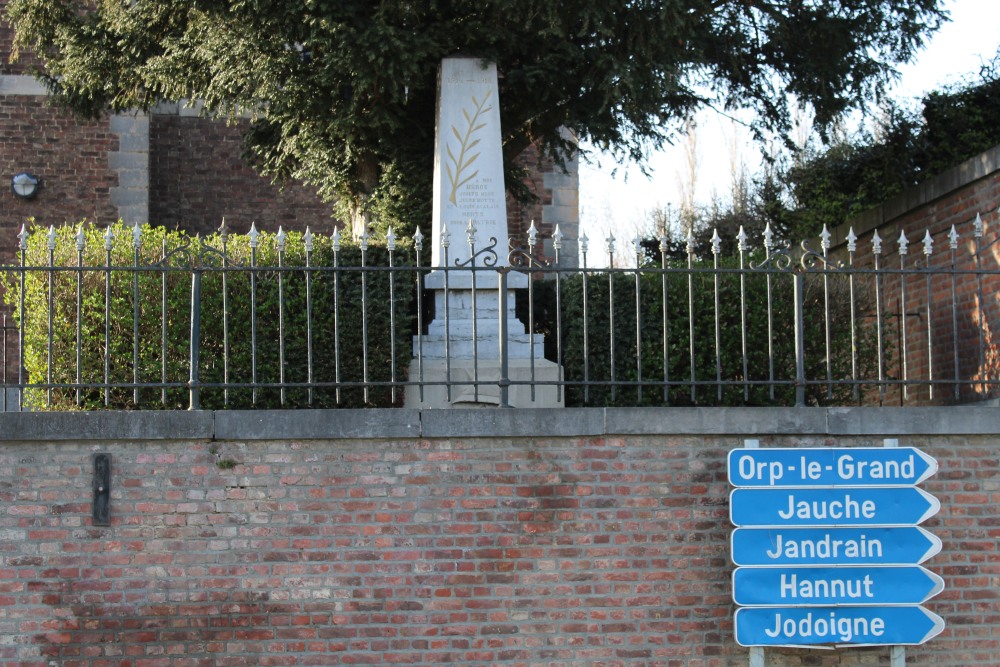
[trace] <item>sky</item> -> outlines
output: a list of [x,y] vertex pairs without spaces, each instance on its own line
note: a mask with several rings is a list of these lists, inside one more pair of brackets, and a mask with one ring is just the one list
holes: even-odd
[[[618,239],[631,238],[642,228],[649,211],[669,206],[676,212],[681,202],[681,174],[688,170],[683,139],[672,147],[650,154],[648,161],[648,179],[635,164],[618,165],[608,156],[580,164],[580,206],[581,228],[591,240],[592,249],[596,239],[604,239],[610,229]],[[975,78],[982,64],[991,61],[1000,46],[1000,0],[946,0],[943,7],[951,13],[951,20],[933,35],[915,62],[899,67],[901,78],[891,95],[901,101],[916,101],[926,93],[953,83]],[[730,120],[712,112],[705,112],[698,118],[697,141],[696,199],[702,204],[709,203],[715,194],[724,195],[729,191],[733,146],[738,147],[736,153],[752,173],[759,167],[759,157],[747,132]]]

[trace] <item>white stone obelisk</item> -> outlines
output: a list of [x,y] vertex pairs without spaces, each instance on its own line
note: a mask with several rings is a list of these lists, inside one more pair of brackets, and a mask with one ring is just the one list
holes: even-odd
[[468,260],[470,252],[466,234],[470,219],[475,225],[478,250],[486,247],[492,238],[496,240],[497,266],[507,266],[507,219],[496,65],[476,58],[452,58],[444,58],[441,64],[437,116],[434,181],[432,266],[443,266],[442,234],[449,234],[451,243],[448,249],[449,265],[453,267]]
[[[434,291],[435,316],[426,335],[415,337],[409,380],[427,385],[407,387],[407,407],[454,407],[499,404],[501,391],[498,383],[503,372],[500,356],[500,311],[503,307],[508,329],[505,339],[508,379],[558,380],[560,367],[544,359],[544,336],[528,334],[514,313],[514,288],[527,288],[528,276],[513,271],[507,275],[507,297],[501,305],[497,270],[471,270],[475,267],[508,267],[509,248],[496,65],[478,58],[452,57],[443,59],[440,69],[436,131],[431,272],[425,278],[425,287]],[[561,404],[562,392],[552,385],[536,387],[533,396],[529,386],[513,386],[508,395],[512,407],[549,407]]]

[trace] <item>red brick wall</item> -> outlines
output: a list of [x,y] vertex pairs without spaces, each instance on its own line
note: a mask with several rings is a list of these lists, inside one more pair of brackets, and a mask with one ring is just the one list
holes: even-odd
[[242,158],[242,126],[200,118],[171,115],[154,115],[151,120],[150,140],[150,218],[158,225],[172,228],[179,227],[194,232],[209,233],[219,228],[223,217],[231,230],[245,233],[255,221],[259,229],[277,231],[278,225],[301,231],[307,226],[316,231],[332,230],[332,205],[322,202],[313,189],[294,183],[288,184],[283,190],[255,173]]
[[[995,333],[1000,324],[1000,302],[994,297],[1000,285],[1000,221],[996,212],[1000,203],[1000,171],[968,183],[925,205],[913,209],[878,228],[883,250],[879,262],[884,272],[881,286],[884,332],[890,344],[885,376],[898,380],[903,378],[901,313],[906,311],[906,374],[909,379],[953,380],[956,376],[954,360],[957,346],[960,378],[996,379],[1000,370],[1000,341]],[[909,405],[955,402],[953,387],[938,387],[932,400],[928,386],[910,386],[905,402]],[[981,400],[1000,395],[1000,389],[973,383],[963,383],[959,386],[961,402]],[[872,231],[861,234],[854,265],[867,270],[873,268]],[[906,258],[906,299],[903,303],[900,275],[899,236],[904,229],[909,246]],[[923,243],[926,231],[933,239],[931,294],[928,298],[927,279],[922,269],[928,265]],[[874,322],[874,278],[869,276],[865,282],[868,325]],[[953,225],[960,238],[954,255],[955,286],[953,299],[949,233]],[[980,243],[981,257],[977,266],[974,222],[979,212],[986,228]],[[889,387],[884,400],[892,405],[900,402],[900,387]],[[982,272],[983,300],[979,298],[980,280],[976,273],[980,268]],[[931,319],[930,342],[928,346],[928,305]],[[847,259],[841,247],[839,259]],[[957,314],[953,322],[952,305]],[[980,330],[983,336],[980,350]]]
[[517,167],[526,170],[523,183],[536,198],[535,200],[524,204],[518,203],[508,196],[508,227],[511,238],[526,241],[526,234],[533,221],[541,238],[549,238],[553,231],[552,226],[543,222],[543,206],[551,203],[551,192],[544,188],[544,174],[556,168],[553,161],[550,157],[540,154],[537,145],[530,145],[515,161]]
[[[528,438],[259,442],[3,443],[0,459],[0,665],[161,666],[348,664],[655,665],[677,667],[744,666],[749,658],[733,639],[725,454],[743,441],[724,436],[571,438]],[[903,438],[900,444],[920,446],[940,461],[941,471],[923,486],[941,500],[943,510],[925,525],[943,540],[944,550],[925,565],[946,580],[946,591],[926,605],[948,622],[944,633],[924,646],[907,648],[907,665],[959,666],[1000,664],[1000,587],[998,455],[993,436]],[[887,648],[828,651],[768,650],[768,664],[834,666],[886,664]],[[113,455],[112,527],[90,526],[92,453],[99,451]],[[820,446],[832,444],[826,437],[764,437],[761,445]],[[871,439],[840,438],[836,445],[872,445]]]
[[[32,96],[0,96],[0,202],[0,263],[12,259],[17,245],[16,233],[30,216],[43,225],[80,221],[83,217],[105,221],[117,219],[117,211],[110,205],[109,190],[118,184],[117,176],[108,170],[107,152],[118,149],[119,139],[109,131],[106,119],[90,122],[82,121],[51,105],[46,98]],[[22,200],[14,197],[10,190],[10,177],[21,171],[29,171],[42,179],[43,187],[36,199]]]

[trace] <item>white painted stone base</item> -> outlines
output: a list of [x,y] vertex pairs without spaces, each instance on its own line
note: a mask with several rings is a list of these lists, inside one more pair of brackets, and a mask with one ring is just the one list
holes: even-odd
[[[443,384],[424,385],[422,398],[419,383],[443,383],[449,380],[445,363],[443,359],[423,360],[422,373],[415,358],[410,364],[409,377],[411,384],[406,387],[405,404],[407,408],[456,408],[497,407],[500,402],[500,386],[496,384],[500,376],[499,362],[495,359],[480,359],[477,369],[470,360],[452,360],[450,366],[451,395],[449,400],[447,386]],[[551,408],[564,406],[564,392],[560,386],[540,383],[556,382],[562,379],[561,368],[555,363],[542,359],[534,359],[534,398],[531,385],[509,385],[508,406],[518,408]],[[510,359],[508,363],[508,378],[512,381],[530,381],[532,377],[531,359]],[[478,392],[473,384],[478,375]]]
[[[489,279],[477,280],[476,289],[472,289],[471,273],[467,271],[448,271],[448,290],[444,290],[445,271],[434,271],[425,278],[425,286],[433,290],[435,303],[435,320],[428,325],[428,334],[413,336],[413,357],[408,376],[411,383],[441,383],[423,387],[422,397],[419,386],[406,386],[405,405],[409,408],[445,408],[495,406],[500,404],[500,338],[499,315],[503,307],[507,322],[506,351],[509,380],[536,384],[533,393],[531,385],[509,385],[508,402],[510,407],[564,407],[563,388],[549,383],[562,380],[560,365],[544,359],[544,335],[528,333],[524,324],[516,317],[514,290],[528,287],[528,276],[515,272],[508,273],[508,289],[502,299],[497,287],[489,287]],[[445,383],[452,385],[450,397]],[[488,271],[481,276],[495,278]]]

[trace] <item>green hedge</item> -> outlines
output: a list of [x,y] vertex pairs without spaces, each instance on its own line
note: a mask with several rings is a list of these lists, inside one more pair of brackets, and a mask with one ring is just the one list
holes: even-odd
[[[223,272],[222,241],[218,234],[203,239],[144,225],[137,260],[130,226],[112,225],[111,271],[106,270],[105,230],[84,223],[83,271],[77,270],[76,225],[57,228],[51,271],[46,229],[32,228],[25,259],[24,360],[29,384],[71,384],[76,382],[77,282],[81,288],[81,383],[104,384],[106,323],[108,319],[108,383],[131,385],[137,368],[139,383],[161,383],[165,367],[166,383],[188,382],[191,324],[192,266],[201,266],[199,382],[204,385],[223,382],[228,364],[229,383],[251,383],[255,350],[257,383],[277,384],[281,376],[280,328],[283,332],[285,383],[305,383],[308,377],[306,278],[302,269],[285,271],[279,279],[276,235],[261,232],[256,259],[256,305],[251,298],[251,249],[248,235],[230,235],[225,246],[227,264],[239,270]],[[239,388],[201,387],[200,408],[345,407],[400,405],[403,389],[397,388],[394,401],[388,386],[371,388],[367,402],[357,384],[363,381],[361,283],[366,282],[369,382],[388,383],[392,379],[391,344],[395,340],[395,381],[404,382],[410,357],[416,275],[411,269],[412,249],[400,245],[393,254],[395,299],[395,330],[390,327],[389,271],[314,272],[310,280],[313,382],[341,384],[308,389],[296,387],[259,389]],[[189,407],[187,387],[172,387],[163,394],[159,388],[141,388],[137,404],[131,387],[115,387],[108,390],[107,405],[103,388],[85,388],[78,399],[74,388],[40,389],[27,389],[24,400],[33,409]],[[285,268],[306,266],[302,233],[289,232],[282,260]],[[334,259],[329,237],[315,239],[310,266],[331,268]],[[17,271],[4,275],[5,300],[19,319],[20,282]],[[339,267],[359,267],[361,250],[346,242],[337,255]],[[388,250],[370,244],[365,261],[368,267],[388,267]],[[49,276],[53,293],[51,375],[49,359]],[[228,308],[228,352],[223,331],[223,274]],[[109,317],[105,317],[106,284],[110,286]],[[252,341],[252,313],[256,311],[256,346]],[[283,312],[279,309],[279,288],[282,292]]]
[[[663,306],[663,273],[644,271],[639,278],[642,364],[636,364],[636,281],[634,272],[599,273],[591,273],[586,280],[587,318],[583,316],[584,279],[579,274],[561,278],[563,362],[567,405],[795,405],[795,365],[793,279],[791,273],[772,273],[773,368],[776,384],[773,397],[766,383],[770,377],[767,306],[767,275],[762,271],[745,272],[747,360],[747,374],[743,370],[740,280],[736,260],[720,261],[719,290],[719,370],[716,366],[715,289],[710,263],[697,262],[691,275],[694,348],[694,376],[696,381],[715,383],[691,390],[691,330],[688,274],[683,263],[667,273],[668,381],[686,383],[670,387],[664,397]],[[804,277],[804,329],[806,380],[826,380],[823,277],[814,273]],[[829,279],[831,296],[831,374],[834,382],[851,379],[850,303],[846,277],[834,276]],[[874,377],[875,333],[869,319],[860,316],[866,309],[863,286],[859,284],[857,313],[858,377]],[[554,280],[536,287],[536,318],[546,336],[546,356],[554,360],[558,354],[555,348]],[[807,387],[807,404],[849,404],[857,401],[849,384],[834,385],[832,396],[825,384]],[[584,378],[592,382],[611,381],[611,337],[614,341],[615,380],[632,386],[583,388]],[[614,295],[614,332],[611,331],[610,285]],[[583,331],[586,325],[589,341],[585,355]],[[637,385],[641,368],[641,400]],[[750,385],[745,394],[744,380]]]

